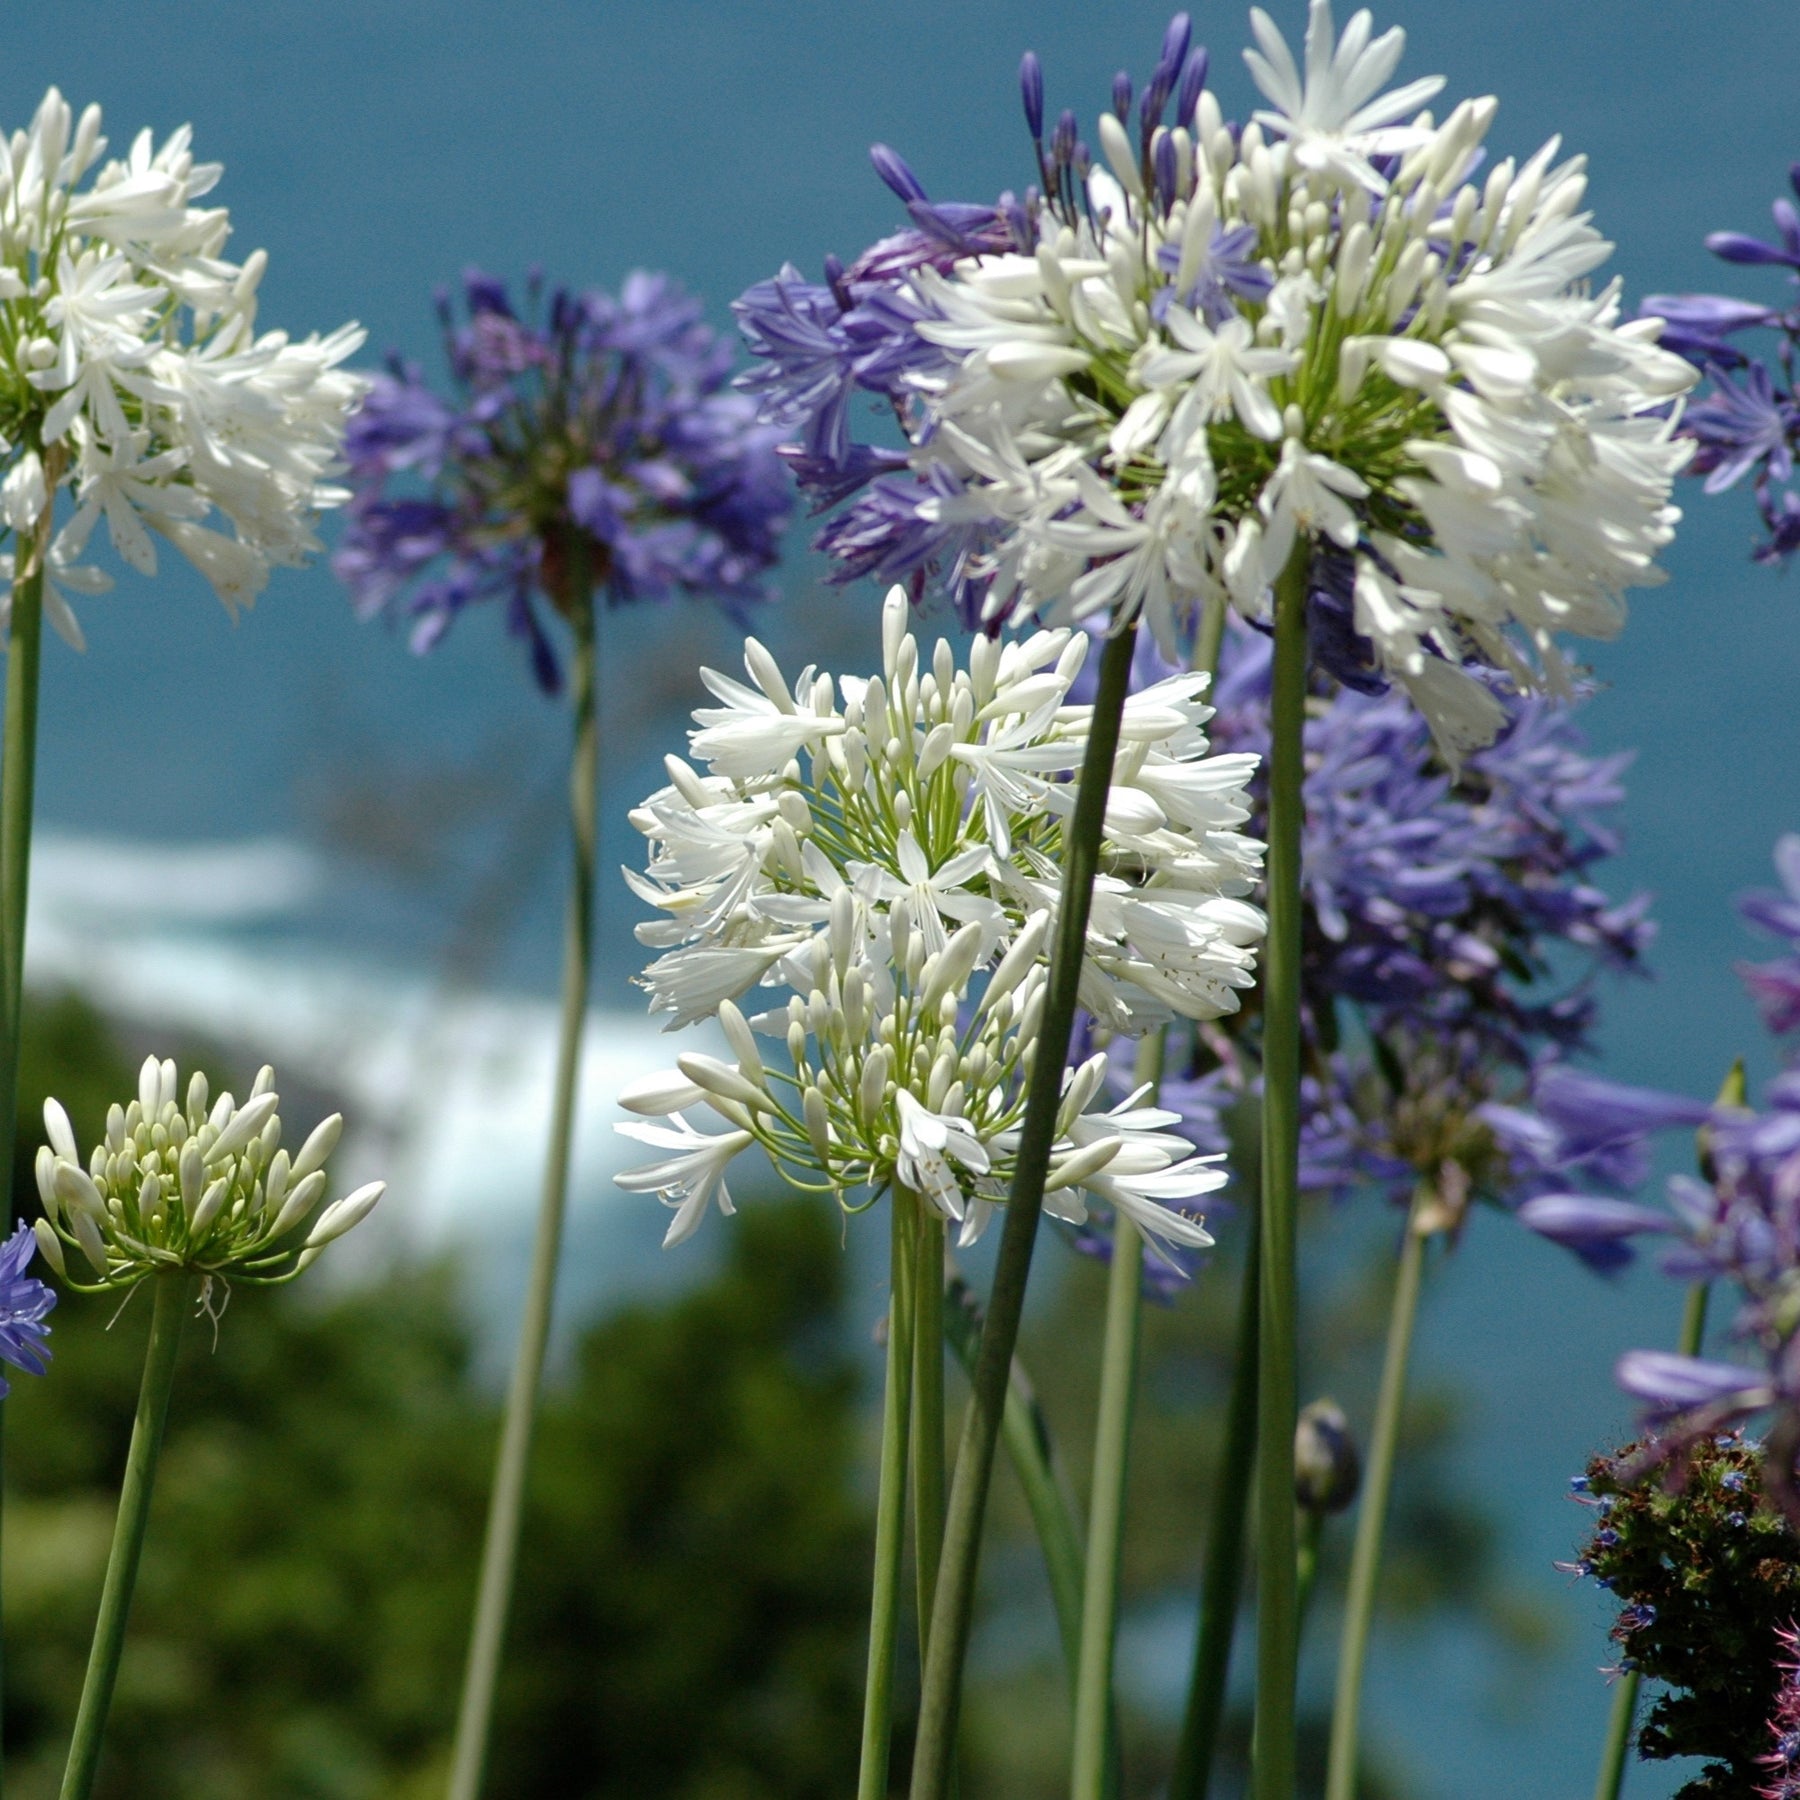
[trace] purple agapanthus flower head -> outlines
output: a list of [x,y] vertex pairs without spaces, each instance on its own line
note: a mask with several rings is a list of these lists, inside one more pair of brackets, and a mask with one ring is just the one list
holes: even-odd
[[[1749,478],[1766,533],[1755,551],[1756,560],[1784,564],[1800,545],[1800,499],[1791,488],[1795,448],[1800,445],[1800,407],[1795,384],[1796,345],[1800,345],[1800,209],[1785,196],[1774,202],[1775,238],[1771,242],[1734,231],[1713,232],[1706,240],[1708,250],[1737,266],[1786,269],[1796,292],[1784,307],[1713,294],[1651,295],[1640,312],[1663,320],[1662,345],[1692,362],[1709,377],[1710,387],[1684,414],[1682,430],[1697,446],[1688,472],[1704,477],[1707,493],[1719,493]],[[1742,334],[1761,330],[1773,332],[1773,350],[1760,358],[1740,340]],[[1800,165],[1790,166],[1790,183],[1800,196]]]
[[471,603],[497,600],[546,692],[560,685],[558,655],[543,605],[566,614],[600,596],[615,603],[692,593],[735,604],[760,599],[790,510],[786,479],[774,449],[781,430],[759,419],[754,400],[730,388],[731,349],[705,324],[699,303],[665,275],[635,271],[617,293],[560,289],[545,299],[534,277],[522,312],[500,280],[474,270],[464,275],[462,315],[444,295],[438,305],[453,393],[435,392],[416,364],[394,360],[351,423],[345,448],[356,493],[335,565],[361,615],[407,618],[414,649],[428,650]]
[[[49,1285],[26,1273],[38,1248],[33,1226],[22,1223],[0,1246],[0,1362],[35,1376],[45,1373],[50,1355],[47,1343],[49,1328],[44,1321],[57,1300]],[[0,1376],[0,1398],[9,1393],[9,1384]]]

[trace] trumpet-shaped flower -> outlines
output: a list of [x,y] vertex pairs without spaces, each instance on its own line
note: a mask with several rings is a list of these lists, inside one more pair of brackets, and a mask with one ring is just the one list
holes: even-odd
[[[1058,899],[1065,822],[1092,715],[1070,697],[1088,650],[1087,634],[1045,630],[1017,643],[978,640],[964,669],[941,640],[927,660],[906,628],[907,597],[897,588],[885,604],[883,672],[868,680],[804,671],[792,685],[757,641],[746,644],[747,685],[706,673],[722,707],[698,710],[690,748],[707,772],[671,757],[670,782],[632,814],[651,849],[647,870],[630,885],[661,914],[638,933],[661,951],[641,980],[674,1027],[716,1016],[731,1042],[732,1063],[691,1052],[623,1096],[631,1111],[674,1123],[620,1128],[675,1154],[620,1178],[627,1189],[660,1193],[678,1212],[668,1242],[688,1236],[715,1193],[726,1211],[725,1165],[755,1143],[797,1184],[832,1191],[849,1211],[898,1182],[976,1237],[1008,1192],[1047,975],[1045,949]],[[1119,1032],[1229,1012],[1250,982],[1263,918],[1247,901],[1262,847],[1242,834],[1254,757],[1208,758],[1204,675],[1162,681],[1128,705],[1115,764],[1081,993]],[[1086,1193],[1128,1209],[1155,1241],[1192,1246],[1205,1238],[1185,1207],[1224,1179],[1152,1110],[1091,1113],[1105,1061],[1095,1056],[1069,1077],[1052,1161],[1050,1208],[1062,1218],[1084,1218]],[[759,985],[778,990],[775,1003],[749,1020],[739,1005]],[[708,1135],[684,1116],[703,1105],[728,1128]]]
[[137,1097],[109,1108],[104,1135],[83,1163],[67,1114],[54,1098],[44,1102],[47,1142],[36,1153],[35,1174],[44,1216],[35,1223],[36,1242],[50,1265],[79,1292],[126,1289],[152,1274],[186,1269],[212,1280],[272,1285],[290,1280],[316,1260],[327,1244],[365,1220],[384,1192],[384,1183],[370,1183],[325,1206],[327,1160],[337,1144],[343,1121],[336,1113],[318,1124],[296,1151],[284,1149],[273,1070],[265,1065],[241,1107],[229,1092],[211,1102],[205,1075],[195,1071],[181,1099],[175,1062],[151,1057],[141,1067]]
[[[50,577],[72,592],[101,592],[96,573],[74,567],[99,519],[120,558],[145,574],[156,569],[155,533],[169,540],[204,575],[230,611],[255,599],[273,566],[299,564],[319,548],[313,528],[318,513],[349,498],[335,482],[345,422],[367,384],[340,366],[363,342],[355,325],[296,343],[282,330],[257,331],[258,292],[268,258],[259,250],[239,265],[223,255],[231,224],[225,209],[197,204],[219,182],[220,166],[195,162],[185,126],[159,146],[143,131],[123,158],[108,159],[97,106],[76,116],[53,88],[27,128],[0,143],[0,441],[7,473],[0,481],[0,520],[14,542],[7,555],[14,572],[47,553]],[[64,595],[47,593],[47,616],[76,649],[82,637]],[[53,538],[55,496],[66,485],[76,496],[74,514]]]
[[[56,1295],[45,1283],[26,1272],[39,1247],[32,1226],[23,1223],[0,1246],[0,1361],[29,1374],[44,1374],[50,1354],[46,1344],[50,1328],[43,1322],[55,1304]],[[0,1377],[0,1399],[10,1391],[4,1377]]]
[[[1131,127],[1129,83],[1086,147],[1071,113],[1043,140],[1040,74],[1026,96],[1038,184],[987,209],[934,203],[892,150],[876,156],[876,169],[906,204],[912,227],[809,284],[791,267],[739,300],[739,320],[760,366],[747,380],[821,511],[849,503],[820,539],[848,577],[878,568],[922,586],[935,575],[982,621],[1144,616],[1167,653],[1188,639],[1203,604],[1229,602],[1259,618],[1297,542],[1322,562],[1348,557],[1359,599],[1344,631],[1368,680],[1403,685],[1453,759],[1491,740],[1505,720],[1480,669],[1522,688],[1567,688],[1559,633],[1607,637],[1620,629],[1624,590],[1661,579],[1654,561],[1677,521],[1669,490],[1690,454],[1672,409],[1694,372],[1656,342],[1656,326],[1621,319],[1617,285],[1590,292],[1586,280],[1610,251],[1582,210],[1585,164],[1550,145],[1477,178],[1495,102],[1465,100],[1438,122],[1420,109],[1442,84],[1433,77],[1388,88],[1405,41],[1358,12],[1339,37],[1326,0],[1312,0],[1302,69],[1267,16],[1254,12],[1250,69],[1270,106],[1236,131],[1205,87],[1205,55],[1172,30]],[[849,399],[858,388],[887,402],[908,439],[904,462],[851,436]]]

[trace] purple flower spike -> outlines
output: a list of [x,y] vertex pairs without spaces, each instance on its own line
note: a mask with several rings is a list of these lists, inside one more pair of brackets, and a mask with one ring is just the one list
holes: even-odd
[[[704,324],[698,303],[665,276],[634,272],[616,295],[558,290],[523,319],[499,279],[471,270],[465,275],[466,321],[441,308],[447,358],[458,395],[439,397],[410,364],[376,380],[346,439],[346,455],[355,491],[348,530],[333,562],[360,614],[404,617],[415,651],[431,649],[469,604],[498,601],[546,693],[561,684],[555,648],[533,596],[566,613],[598,592],[613,602],[703,593],[733,604],[759,599],[789,510],[774,428],[758,420],[756,402],[729,389],[730,351]],[[840,353],[831,332],[837,309],[827,290],[809,290],[788,270],[768,303],[767,336],[785,358],[785,399],[791,413],[827,438],[835,427],[828,409],[808,408],[813,365]]]
[[1041,64],[1035,52],[1026,51],[1021,60],[1019,75],[1022,100],[1027,124],[1034,141],[1041,141],[1043,133],[1044,103],[1044,86]]
[[[50,1353],[47,1347],[49,1328],[43,1322],[56,1303],[56,1295],[45,1283],[25,1273],[37,1251],[38,1242],[32,1226],[22,1223],[0,1247],[0,1361],[29,1374],[40,1375],[46,1372]],[[0,1398],[10,1391],[7,1382],[0,1376]]]

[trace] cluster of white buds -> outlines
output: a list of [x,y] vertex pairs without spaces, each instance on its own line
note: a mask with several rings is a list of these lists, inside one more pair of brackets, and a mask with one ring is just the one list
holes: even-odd
[[[75,118],[60,92],[49,90],[28,129],[0,139],[0,522],[16,536],[2,573],[21,573],[59,485],[74,487],[76,508],[48,549],[45,615],[77,649],[82,637],[62,589],[93,594],[111,584],[101,570],[76,565],[101,517],[119,557],[144,574],[156,570],[155,532],[189,559],[230,609],[254,599],[273,565],[296,565],[319,548],[312,524],[319,509],[344,503],[348,491],[334,484],[345,422],[367,384],[339,366],[364,340],[354,325],[295,343],[282,331],[256,332],[257,293],[268,259],[260,250],[239,265],[223,255],[231,227],[226,209],[197,205],[221,177],[220,165],[195,163],[185,126],[158,147],[145,130],[123,158],[107,159],[98,106]],[[215,512],[231,525],[229,536],[207,524]]]
[[[676,1026],[716,1016],[736,1060],[691,1053],[623,1095],[629,1110],[671,1122],[620,1127],[671,1154],[619,1179],[678,1208],[668,1242],[688,1236],[713,1197],[729,1212],[725,1166],[757,1143],[796,1186],[826,1189],[855,1211],[898,1181],[976,1235],[1008,1188],[1047,978],[1046,955],[1060,893],[1064,831],[1092,713],[1068,698],[1090,646],[1085,633],[1044,632],[1014,643],[977,639],[965,670],[941,640],[927,665],[907,627],[907,598],[896,588],[885,603],[883,674],[867,681],[804,672],[790,690],[766,649],[750,639],[744,660],[754,687],[704,672],[722,706],[697,712],[691,748],[710,773],[670,757],[670,782],[632,815],[652,847],[646,875],[627,877],[664,918],[639,927],[640,939],[665,950],[641,980]],[[1080,990],[1082,1002],[1107,1029],[1138,1033],[1178,1015],[1203,1020],[1233,1009],[1252,975],[1264,917],[1245,900],[1260,867],[1261,845],[1242,835],[1253,756],[1207,756],[1205,675],[1178,675],[1128,699],[1116,758]],[[1157,1237],[1193,1244],[1205,1236],[1176,1206],[1220,1184],[1223,1174],[1167,1130],[1175,1116],[1131,1102],[1093,1113],[1105,1061],[1097,1056],[1067,1077],[1047,1205],[1071,1219],[1085,1217],[1084,1191],[1107,1199]],[[748,1019],[736,1002],[758,985],[789,991],[787,1002]],[[730,1130],[708,1136],[681,1115],[706,1105]],[[785,1047],[787,1067],[771,1068],[757,1036]]]
[[180,1105],[176,1064],[150,1056],[141,1068],[137,1098],[109,1108],[105,1133],[83,1166],[68,1116],[56,1099],[46,1099],[43,1113],[49,1142],[37,1151],[35,1174],[44,1215],[34,1226],[42,1253],[59,1275],[81,1292],[129,1288],[148,1275],[181,1269],[216,1279],[272,1285],[292,1279],[315,1260],[326,1245],[368,1217],[385,1188],[373,1182],[319,1210],[327,1185],[325,1163],[337,1144],[343,1120],[335,1113],[320,1123],[293,1155],[284,1149],[272,1068],[262,1067],[243,1106],[226,1092],[210,1105],[207,1078],[195,1071]]
[[1365,11],[1335,40],[1328,0],[1312,0],[1303,73],[1265,14],[1251,14],[1259,47],[1246,57],[1270,108],[1235,133],[1209,91],[1139,148],[1110,113],[1098,122],[1101,153],[1083,188],[1037,210],[1035,250],[985,253],[916,277],[920,334],[947,352],[941,374],[926,373],[914,457],[952,493],[920,515],[990,531],[988,614],[1145,614],[1169,653],[1208,596],[1257,614],[1297,539],[1341,566],[1315,583],[1336,588],[1388,673],[1407,687],[1451,756],[1491,739],[1501,718],[1489,687],[1463,669],[1467,660],[1504,670],[1522,686],[1563,686],[1555,632],[1610,637],[1623,619],[1622,591],[1661,579],[1653,561],[1679,518],[1669,491],[1690,450],[1673,432],[1692,368],[1657,347],[1658,321],[1622,321],[1617,283],[1591,294],[1584,279],[1611,251],[1583,213],[1584,158],[1559,161],[1555,139],[1522,165],[1503,158],[1476,180],[1495,101],[1465,100],[1440,123],[1418,108],[1443,85],[1436,77],[1382,94],[1405,42],[1397,29],[1375,38]]

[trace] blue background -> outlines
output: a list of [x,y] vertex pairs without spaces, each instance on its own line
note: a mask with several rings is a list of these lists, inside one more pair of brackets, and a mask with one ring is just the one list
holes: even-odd
[[[902,148],[935,196],[980,198],[1027,178],[1012,72],[1025,45],[1043,54],[1052,105],[1094,114],[1116,65],[1149,68],[1165,16],[1158,5],[886,4],[522,3],[94,4],[9,9],[0,117],[21,124],[51,80],[77,105],[101,99],[118,149],[141,124],[195,123],[201,156],[224,160],[237,254],[269,247],[263,319],[301,331],[361,318],[374,356],[392,347],[437,366],[430,292],[470,262],[513,277],[541,262],[555,281],[611,284],[633,266],[666,267],[704,296],[721,326],[729,297],[788,258],[815,272],[825,251],[851,252],[894,224],[895,209],[863,157],[876,138]],[[328,572],[279,573],[254,614],[232,629],[202,585],[172,561],[156,585],[122,572],[116,594],[84,605],[89,654],[47,648],[40,806],[48,824],[133,838],[210,839],[317,830],[335,791],[450,765],[523,771],[529,792],[557,778],[563,731],[490,616],[468,618],[430,663],[416,663],[392,635],[356,624]],[[1752,950],[1730,911],[1733,894],[1766,880],[1773,837],[1800,824],[1800,604],[1781,578],[1749,565],[1750,505],[1689,490],[1668,587],[1638,596],[1627,635],[1592,658],[1605,687],[1587,711],[1597,745],[1635,748],[1626,855],[1609,884],[1656,891],[1660,978],[1609,997],[1604,1049],[1612,1073],[1704,1093],[1759,1034],[1729,965]],[[1673,1338],[1676,1300],[1648,1276],[1605,1289],[1499,1221],[1481,1220],[1430,1295],[1421,1358],[1468,1383],[1478,1406],[1466,1472],[1506,1514],[1508,1552],[1570,1624],[1553,1676],[1501,1707],[1493,1684],[1457,1645],[1378,1644],[1374,1715],[1429,1793],[1537,1797],[1587,1791],[1606,1695],[1592,1669],[1605,1658],[1590,1600],[1557,1598],[1549,1558],[1566,1553],[1580,1522],[1557,1495],[1592,1443],[1627,1424],[1607,1371],[1620,1348]],[[1410,31],[1406,73],[1444,72],[1449,94],[1498,93],[1494,151],[1527,153],[1555,130],[1592,157],[1591,200],[1632,300],[1649,290],[1723,286],[1774,296],[1777,280],[1717,266],[1700,246],[1710,228],[1761,229],[1800,142],[1790,135],[1800,58],[1791,0],[1473,4],[1466,0],[1399,0],[1382,14]],[[730,655],[729,629],[693,611],[607,621],[608,862],[630,854],[622,809],[649,783],[700,654]],[[872,595],[817,594],[797,554],[767,635],[798,655],[860,657],[874,641]],[[329,902],[315,928],[393,959],[425,959],[442,946],[404,889],[365,873]],[[547,990],[555,976],[555,883],[540,879],[490,973]],[[1248,104],[1241,12],[1198,14],[1228,114]],[[629,904],[615,888],[602,909],[606,1002],[627,1005]],[[1666,1771],[1633,1774],[1634,1796],[1669,1791]],[[1297,40],[1300,8],[1283,4],[1279,23]]]

